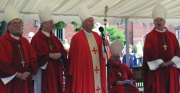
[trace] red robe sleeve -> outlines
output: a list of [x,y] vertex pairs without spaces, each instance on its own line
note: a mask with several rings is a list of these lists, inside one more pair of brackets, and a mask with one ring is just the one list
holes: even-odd
[[[0,78],[3,78],[8,77],[14,75],[17,71],[16,70],[9,61],[8,57],[7,56],[5,51],[5,47],[3,45],[1,41],[0,44],[0,51],[1,49],[0,54]],[[6,48],[8,48],[7,46]]]
[[[113,85],[116,81],[120,80],[121,81],[127,80],[131,80],[135,81],[135,75],[129,68],[129,67],[124,64],[120,62],[118,63],[121,65],[116,65],[117,64],[111,63],[112,67],[111,65],[112,69],[112,71],[110,81],[111,79],[111,85]],[[113,69],[114,66],[117,68],[117,67],[118,66],[120,70],[121,67],[121,71],[118,72],[125,74],[123,75],[124,79],[120,78],[118,75],[117,69],[116,70]]]
[[[142,72],[142,76],[144,80],[144,81],[148,81],[150,83],[151,82],[152,83],[155,78],[156,77],[151,77],[151,79],[150,80],[146,80],[148,75],[153,76],[154,76],[154,73],[153,72],[149,70],[149,65],[148,67],[147,61],[150,61],[160,59],[160,57],[158,57],[157,53],[154,53],[156,52],[152,49],[152,45],[153,45],[151,41],[152,41],[152,39],[156,38],[150,35],[147,35],[145,41],[143,55],[144,55],[143,58],[143,63],[142,70],[143,68]],[[157,47],[154,49],[159,49]],[[146,73],[149,72],[151,73]],[[145,83],[146,85],[146,82]]]
[[128,80],[135,80],[135,75],[129,67],[125,64],[121,63],[123,72],[125,72],[126,76]]
[[35,51],[31,45],[30,44],[26,44],[28,45],[28,52],[29,58],[28,56],[29,60],[29,64],[27,70],[28,71],[32,74],[35,75],[37,73],[38,69],[37,57]]
[[176,36],[172,36],[172,37],[175,42],[174,41],[175,51],[175,56],[176,56],[180,57],[180,47],[177,39]]
[[32,45],[36,52],[36,54],[38,58],[38,66],[40,67],[44,65],[44,63],[45,65],[48,60],[49,58],[49,52],[45,51],[42,50],[42,46],[43,48],[42,43],[40,47],[39,41],[40,42],[39,38],[37,36],[33,38],[31,42]]
[[54,36],[55,42],[58,42],[56,43],[60,46],[60,50],[57,52],[60,52],[62,54],[61,58],[64,63],[65,67],[66,68],[68,67],[66,67],[68,63],[66,62],[68,62],[67,57],[67,52],[64,48],[63,44],[58,40],[59,39]]

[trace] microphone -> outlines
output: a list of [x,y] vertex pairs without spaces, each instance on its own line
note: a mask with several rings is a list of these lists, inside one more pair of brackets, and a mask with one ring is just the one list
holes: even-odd
[[103,27],[99,27],[99,31],[102,33],[104,30],[104,28]]
[[103,27],[99,27],[99,32],[100,30],[102,38],[103,42],[105,39],[104,32],[103,34],[104,28]]

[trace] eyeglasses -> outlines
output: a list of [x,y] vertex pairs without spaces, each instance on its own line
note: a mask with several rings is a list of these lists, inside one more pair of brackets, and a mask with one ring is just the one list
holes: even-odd
[[12,24],[12,25],[16,26],[20,26],[18,25],[22,26],[24,24],[21,22],[15,22],[13,23]]

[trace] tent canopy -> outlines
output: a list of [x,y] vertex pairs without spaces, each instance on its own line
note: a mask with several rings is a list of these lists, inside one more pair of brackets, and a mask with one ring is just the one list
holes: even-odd
[[[49,7],[52,12],[53,16],[53,19],[55,19],[59,21],[69,21],[65,23],[69,23],[70,20],[80,22],[80,20],[78,16],[78,11],[82,5],[86,5],[90,10],[90,11],[94,17],[98,19],[103,21],[104,13],[104,9],[107,4],[108,8],[107,16],[111,22],[117,20],[113,18],[125,18],[142,19],[151,18],[152,10],[154,6],[158,3],[160,3],[166,7],[168,15],[167,18],[170,19],[180,19],[180,0],[0,0],[0,17],[1,17],[4,10],[7,5],[12,5],[19,9],[21,14],[21,17],[26,20],[39,20],[37,13],[39,9],[43,9],[47,6]],[[123,19],[119,19],[120,21]]]

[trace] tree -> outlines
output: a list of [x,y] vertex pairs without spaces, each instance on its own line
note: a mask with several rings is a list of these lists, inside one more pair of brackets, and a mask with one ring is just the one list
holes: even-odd
[[109,35],[110,33],[110,38],[111,36],[110,41],[114,41],[116,39],[120,40],[124,45],[125,41],[125,36],[123,30],[117,29],[117,28],[112,26],[108,26],[107,28],[106,26],[106,31],[107,31]]
[[[77,32],[81,30],[82,28],[82,24],[79,24],[74,21],[70,23],[73,24],[76,29],[73,31]],[[93,29],[95,29],[97,27],[94,25]]]
[[61,29],[66,27],[67,25],[62,21],[57,22],[59,23],[54,24],[54,29]]

